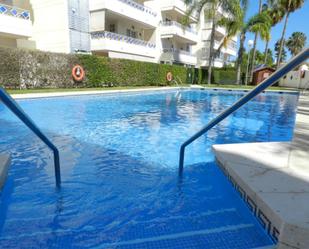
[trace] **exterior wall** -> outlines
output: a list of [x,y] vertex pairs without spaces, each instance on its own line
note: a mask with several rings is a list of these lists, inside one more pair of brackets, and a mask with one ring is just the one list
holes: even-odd
[[70,52],[80,51],[84,51],[88,52],[90,51],[90,47],[89,24],[89,0],[69,0],[69,8],[68,12],[69,16],[70,48]]
[[[209,59],[210,41],[211,37],[212,21],[207,19],[204,13],[207,11],[207,5],[201,13],[200,17],[200,21],[197,30],[198,28],[199,41],[197,45],[193,47],[193,51],[197,58],[197,67],[207,67],[209,64]],[[222,67],[226,64],[230,64],[230,58],[237,56],[237,37],[234,37],[229,43],[227,47],[222,47],[220,57],[215,60],[214,65],[216,67]],[[226,34],[226,30],[221,27],[216,27],[215,40],[214,49],[218,49],[223,39]],[[225,15],[221,9],[219,9],[218,15]]]
[[[186,14],[187,7],[182,0],[72,0],[0,0],[0,2],[28,9],[32,19],[27,21],[30,29],[22,28],[21,24],[15,25],[14,31],[20,33],[13,37],[6,37],[0,41],[0,46],[35,48],[40,50],[53,52],[72,53],[79,51],[98,53],[106,56],[142,60],[160,63],[174,63],[199,67],[203,67],[208,65],[209,40],[211,23],[206,20],[204,14],[201,14],[199,23],[191,25],[191,27],[183,28],[180,23]],[[215,66],[221,67],[228,58],[236,55],[236,46],[230,46],[222,49],[222,54],[215,62]],[[223,28],[218,27],[216,33],[216,41],[215,48],[219,46],[220,40],[226,32]],[[198,21],[195,13],[190,17],[191,21]],[[7,21],[0,21],[0,27],[5,24],[5,28],[8,28]],[[111,29],[113,23],[115,28]],[[110,32],[117,34],[108,34]]]
[[67,0],[30,0],[31,5],[33,9],[33,22],[34,34],[31,39],[36,42],[36,48],[40,50],[54,52],[71,53],[70,42],[69,24],[68,11],[68,4]]
[[26,42],[28,38],[32,36],[32,23],[30,19],[29,5],[24,3],[19,3],[19,1],[5,0],[0,0],[0,5],[2,8],[6,8],[6,12],[0,14],[0,46],[5,47],[15,48],[19,47],[20,48],[27,47],[25,43],[21,41]]
[[276,70],[272,69],[267,68],[263,69],[262,69],[258,71],[254,72],[253,77],[253,84],[256,85],[260,84],[263,81],[271,75]]
[[289,73],[280,80],[279,85],[283,87],[299,88],[303,89],[305,88],[309,89],[309,71],[305,71],[304,73],[304,77],[301,77],[301,72],[299,71],[293,71]]
[[90,10],[91,12],[95,12],[104,10],[108,10],[113,12],[119,15],[127,17],[129,19],[142,23],[150,27],[155,28],[156,26],[157,17],[157,13],[155,11],[151,9],[146,6],[138,5],[138,3],[130,0],[133,4],[128,4],[127,1],[117,0],[90,0]]

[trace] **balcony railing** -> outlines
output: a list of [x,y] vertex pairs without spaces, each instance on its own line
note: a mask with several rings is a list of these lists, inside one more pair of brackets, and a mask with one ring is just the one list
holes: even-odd
[[27,10],[22,9],[12,6],[7,5],[0,3],[0,14],[11,16],[18,18],[24,19],[26,20],[30,20],[30,12]]
[[142,40],[134,38],[119,34],[106,31],[99,31],[97,32],[92,32],[91,34],[91,38],[94,39],[108,39],[118,41],[122,41],[127,43],[130,44],[147,47],[153,49],[157,48],[156,47],[156,44]]
[[160,60],[172,63],[174,62],[178,62],[190,65],[196,65],[197,61],[197,59],[195,55],[194,55],[189,51],[178,49],[170,48],[166,48],[164,49]]
[[164,21],[160,23],[162,24],[160,25],[165,26],[175,26],[184,30],[191,33],[196,34],[197,34],[197,31],[194,29],[190,27],[181,25],[181,24],[175,21]]
[[154,16],[155,18],[157,15],[157,13],[151,9],[132,0],[117,0],[126,4],[127,4],[132,7],[140,10]]
[[235,41],[231,41],[229,42],[227,47],[233,50],[237,50],[237,43]]
[[182,54],[190,56],[195,56],[189,51],[179,49],[169,48],[164,48],[163,51],[163,53],[175,53]]

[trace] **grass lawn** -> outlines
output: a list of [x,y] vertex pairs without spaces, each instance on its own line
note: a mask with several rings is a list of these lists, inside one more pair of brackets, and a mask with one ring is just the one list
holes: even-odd
[[[11,94],[19,94],[38,93],[45,93],[66,92],[79,92],[86,91],[115,90],[139,89],[144,88],[157,88],[157,86],[129,86],[127,87],[111,87],[89,88],[53,88],[33,89],[11,90],[6,90]],[[249,86],[227,85],[221,85],[214,84],[210,85],[200,85],[207,88],[215,88],[234,89],[251,89],[255,87],[253,86]],[[295,89],[280,87],[270,87],[269,90],[295,90]],[[189,85],[181,85],[181,87],[189,87]]]

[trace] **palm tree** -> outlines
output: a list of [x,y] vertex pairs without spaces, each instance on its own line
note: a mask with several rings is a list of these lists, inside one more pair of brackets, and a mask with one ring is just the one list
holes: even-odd
[[[264,11],[269,15],[271,22],[271,27],[273,27],[279,23],[283,18],[285,14],[285,13],[284,9],[277,7],[273,8],[269,8],[269,5],[265,4],[263,6],[263,11]],[[269,43],[271,39],[271,33],[270,31],[268,39],[266,39],[265,52],[264,51],[265,56],[264,60],[264,64],[267,64],[268,58],[269,52],[268,54],[269,48]]]
[[[281,56],[279,60],[279,53],[281,41],[279,40],[275,43],[274,52],[275,50],[275,55],[277,62],[279,61],[281,63],[285,61],[287,56],[287,53],[284,47],[283,48],[281,52]],[[286,42],[285,43],[285,39],[283,42],[284,46]]]
[[274,62],[273,58],[273,54],[272,50],[268,48],[268,50],[264,52],[263,56],[264,56],[263,64],[270,66],[273,66]]
[[286,46],[293,56],[297,55],[298,53],[302,51],[306,44],[306,42],[307,38],[305,34],[301,32],[294,32],[289,38],[286,42]]
[[284,47],[284,39],[287,27],[288,21],[290,14],[303,6],[305,0],[269,0],[271,6],[275,7],[276,8],[282,8],[285,12],[285,20],[280,41],[279,51],[278,56],[277,65],[277,69],[280,65],[281,59],[283,47]]
[[249,32],[253,32],[259,34],[260,34],[261,38],[265,40],[267,38],[267,34],[268,34],[271,27],[270,26],[269,16],[264,13],[261,13],[256,15],[251,18],[246,22],[245,22],[243,18],[241,25],[240,32],[240,46],[238,51],[237,68],[237,84],[240,84],[241,74],[241,66],[243,61],[244,47],[245,42],[246,38],[246,33]]
[[[257,32],[255,32],[255,34],[253,46],[253,53],[251,61],[252,62],[248,65],[251,65],[251,70],[250,77],[252,80],[254,70],[254,66],[256,54],[256,51],[257,41],[259,33]],[[260,14],[262,11],[262,0],[259,0],[259,10],[258,14]]]
[[[238,19],[242,12],[242,10],[240,6],[240,2],[247,2],[247,0],[199,0],[195,1],[189,0],[185,0],[185,3],[190,6],[185,18],[184,22],[185,25],[189,23],[189,17],[192,13],[196,11],[196,12],[199,17],[201,13],[205,13],[205,16],[212,22],[210,37],[209,51],[208,72],[208,84],[211,85],[212,71],[213,63],[217,53],[214,48],[215,40],[215,31],[218,26],[226,26],[230,25],[230,30],[234,32],[235,30],[232,23],[234,19]],[[218,15],[219,9],[223,9],[221,10],[228,15],[228,18]],[[230,35],[230,33],[225,39],[225,45]],[[222,47],[220,44],[220,49]]]

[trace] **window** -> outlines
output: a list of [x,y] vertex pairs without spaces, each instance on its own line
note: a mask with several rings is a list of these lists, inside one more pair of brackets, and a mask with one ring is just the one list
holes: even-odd
[[127,33],[126,31],[128,37],[137,38],[137,32],[130,29],[127,29]]
[[116,33],[116,25],[114,24],[110,24],[109,27],[109,31],[115,33]]

